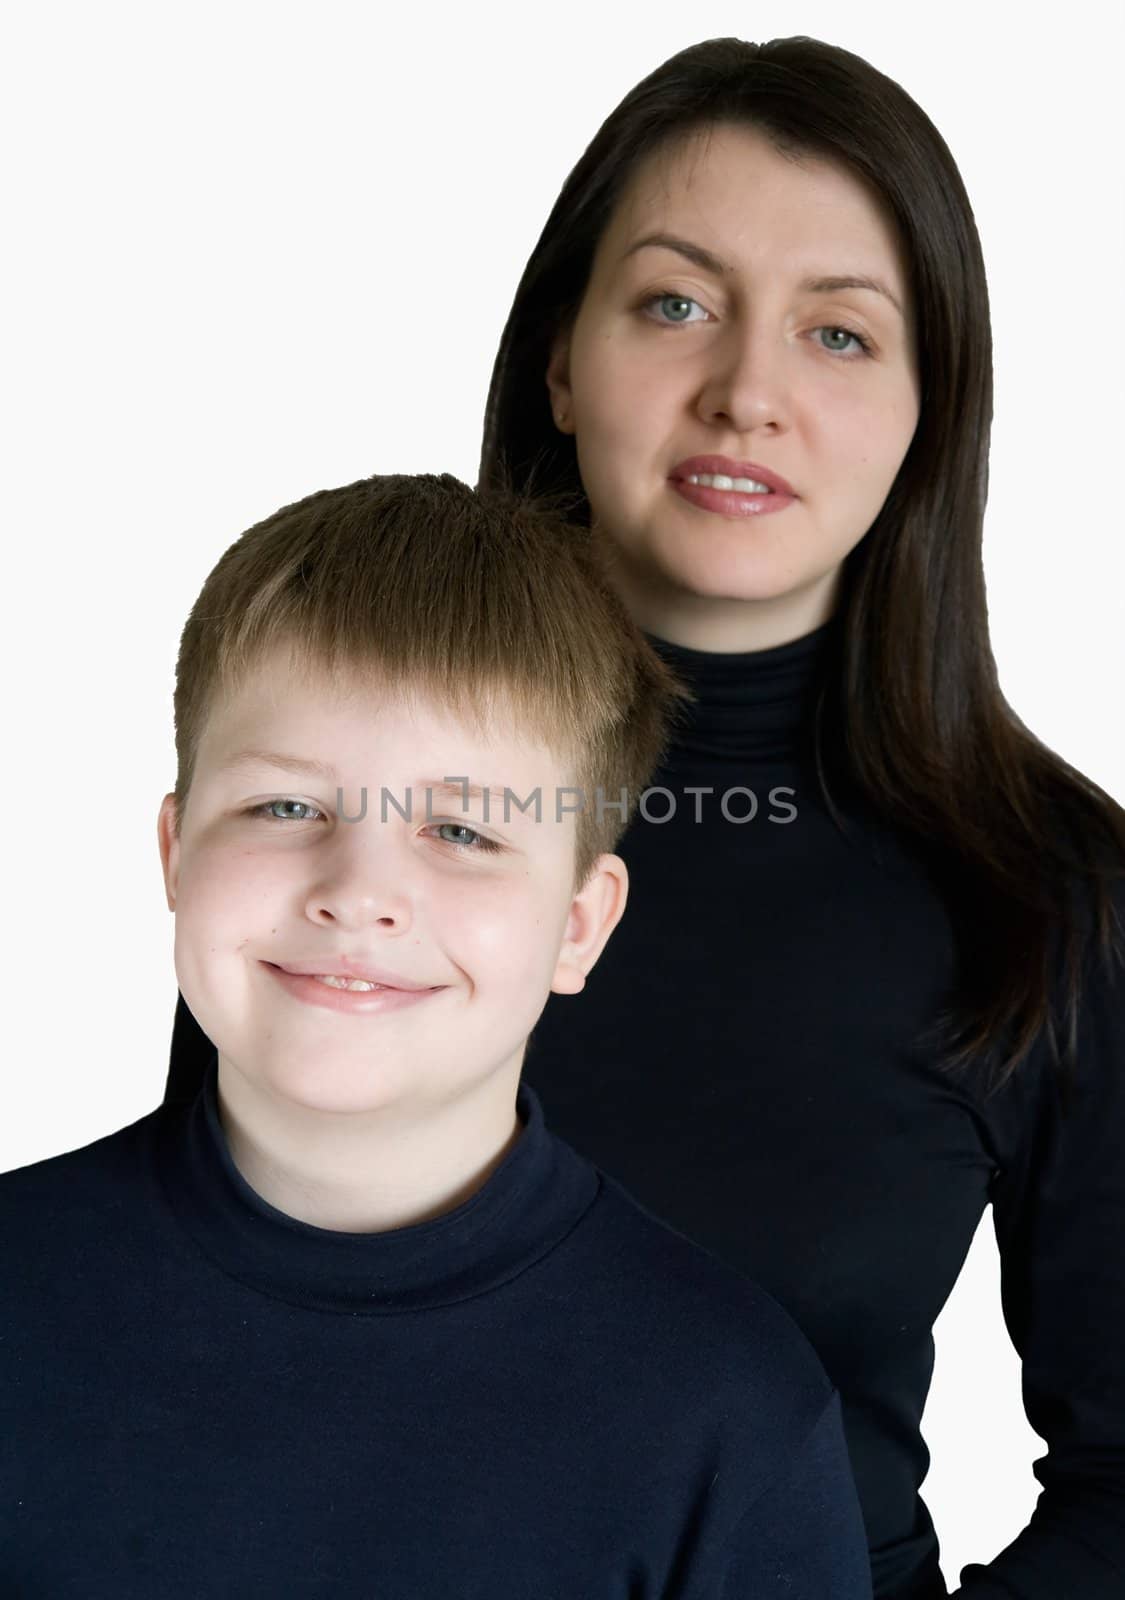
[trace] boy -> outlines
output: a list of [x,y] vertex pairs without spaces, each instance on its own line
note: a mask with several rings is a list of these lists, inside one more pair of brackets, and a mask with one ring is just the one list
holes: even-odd
[[796,1327],[764,1293],[651,1216],[544,1126],[536,1096],[518,1081],[526,1042],[550,991],[577,994],[625,908],[626,870],[612,849],[657,760],[680,689],[604,582],[591,536],[504,497],[481,498],[452,479],[386,477],[311,496],[251,529],[217,563],[184,629],[175,688],[178,778],[160,809],[159,842],[181,991],[217,1050],[217,1065],[194,1104],[166,1107],[85,1148],[8,1173],[0,1182],[3,1445],[0,1449],[0,1591],[96,1598],[363,1596],[365,1600],[827,1600],[870,1595],[866,1547],[840,1425],[838,1399]]

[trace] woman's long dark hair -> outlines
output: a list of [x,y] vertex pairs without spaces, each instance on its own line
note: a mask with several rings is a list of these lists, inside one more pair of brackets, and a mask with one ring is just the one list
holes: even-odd
[[[958,949],[957,990],[923,1039],[949,1071],[976,1061],[998,1088],[1044,1032],[1055,1064],[1073,1066],[1089,933],[1108,968],[1125,944],[1114,888],[1125,861],[1125,813],[1106,793],[1034,738],[1003,698],[990,645],[981,550],[992,408],[991,332],[986,278],[977,229],[958,169],[936,127],[902,88],[851,52],[800,36],[759,45],[735,39],[712,39],[676,54],[636,86],[610,115],[567,180],[520,281],[495,363],[485,418],[480,481],[569,496],[578,521],[590,522],[573,439],[554,427],[545,378],[552,340],[579,310],[598,243],[636,163],[670,142],[717,123],[745,124],[765,131],[782,153],[827,157],[851,170],[879,192],[905,243],[917,328],[921,407],[915,436],[880,513],[845,563],[834,649],[816,720],[843,752],[848,781],[878,816],[906,833],[918,848],[951,912]],[[840,820],[827,789],[825,744],[818,734],[818,768],[827,803]]]

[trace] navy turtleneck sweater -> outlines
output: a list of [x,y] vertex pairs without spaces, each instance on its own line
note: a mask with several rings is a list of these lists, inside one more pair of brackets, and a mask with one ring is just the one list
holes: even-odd
[[286,1217],[243,1181],[226,1145],[212,1064],[200,1092],[82,1149],[0,1176],[0,1595],[79,1600],[298,1600],[767,1600],[870,1600],[866,1546],[835,1394],[804,1338],[769,1296],[648,1215],[546,1127],[537,1096],[522,1085],[517,1108],[524,1131],[484,1186],[459,1208],[431,1221],[374,1235],[331,1232]]
[[[1044,1045],[990,1098],[972,1071],[950,1078],[913,1041],[947,998],[954,975],[953,930],[932,875],[913,847],[832,781],[844,832],[831,819],[819,791],[811,749],[812,706],[821,674],[834,672],[835,621],[797,641],[761,652],[716,655],[651,641],[698,694],[653,782],[673,795],[653,795],[618,847],[631,873],[628,907],[580,997],[551,997],[526,1054],[523,1079],[539,1093],[549,1126],[673,1226],[767,1287],[807,1333],[843,1398],[845,1427],[867,1530],[876,1595],[882,1600],[927,1600],[945,1594],[934,1530],[919,1492],[929,1461],[919,1428],[933,1364],[932,1326],[958,1275],[983,1209],[991,1203],[1003,1268],[1003,1312],[1022,1364],[1027,1416],[1048,1447],[1034,1469],[1044,1489],[1031,1525],[996,1559],[961,1573],[963,1600],[1120,1600],[1125,1593],[1125,1009],[1122,987],[1091,971],[1079,1024],[1079,1074],[1064,1116]],[[190,1092],[210,1051],[182,1006],[177,1020],[169,1093]]]
[[[876,1596],[923,1600],[945,1595],[933,1525],[918,1492],[929,1462],[919,1426],[933,1367],[932,1327],[957,1278],[983,1210],[990,1202],[1003,1264],[1003,1314],[1021,1359],[1027,1416],[1050,1449],[1035,1469],[1044,1491],[1030,1527],[990,1565],[973,1564],[960,1575],[963,1600],[1115,1600],[1125,1595],[1125,1000],[1124,989],[1092,976],[1080,1023],[1081,1072],[1071,1113],[1062,1118],[1044,1041],[1004,1091],[989,1098],[972,1072],[951,1079],[913,1042],[954,988],[953,929],[931,873],[914,848],[830,777],[843,832],[823,804],[812,749],[813,707],[822,676],[835,670],[837,621],[797,641],[760,652],[716,655],[651,641],[698,694],[655,782],[678,796],[670,821],[634,820],[619,849],[631,873],[627,911],[577,1001],[552,996],[528,1047],[523,1076],[539,1092],[550,1125],[660,1216],[766,1286],[806,1331],[844,1399],[846,1432],[866,1523]],[[648,807],[653,818],[670,808],[661,796]]]

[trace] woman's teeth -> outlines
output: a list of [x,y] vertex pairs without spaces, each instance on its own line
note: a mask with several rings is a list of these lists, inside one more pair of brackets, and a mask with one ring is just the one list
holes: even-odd
[[769,486],[748,478],[727,476],[722,474],[692,474],[686,479],[690,483],[722,490],[731,490],[747,493],[773,493]]
[[386,986],[360,979],[351,979],[329,975],[313,974],[316,980],[330,987],[355,991],[367,991],[385,988]]

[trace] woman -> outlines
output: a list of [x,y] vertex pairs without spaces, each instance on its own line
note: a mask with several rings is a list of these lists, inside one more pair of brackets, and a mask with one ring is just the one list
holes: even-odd
[[[1037,742],[1001,698],[989,644],[981,556],[991,405],[989,306],[978,238],[960,176],[939,134],[903,90],[852,54],[805,38],[756,45],[716,39],[680,53],[639,84],[610,116],[567,181],[523,276],[499,351],[487,411],[481,479],[567,494],[604,537],[622,597],[697,697],[621,847],[631,879],[630,909],[579,1003],[549,1002],[524,1066],[552,1126],[669,1222],[762,1282],[801,1322],[842,1394],[878,1596],[944,1596],[935,1533],[918,1492],[928,1460],[918,1427],[933,1364],[932,1328],[990,1200],[1003,1262],[1004,1314],[1023,1363],[1027,1415],[1049,1448],[1035,1469],[1045,1489],[1031,1526],[993,1562],[961,1574],[964,1600],[1109,1600],[1125,1579],[1125,1274],[1120,1243],[1125,1219],[1125,986],[1121,974],[1125,816],[1104,793]],[[205,1049],[180,1006],[169,1093],[192,1092]]]

